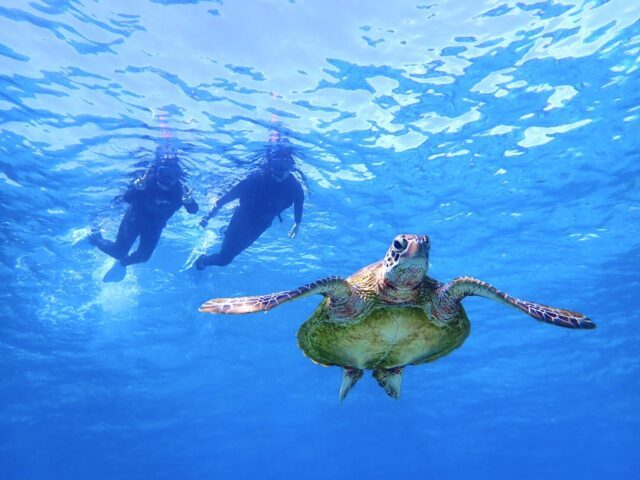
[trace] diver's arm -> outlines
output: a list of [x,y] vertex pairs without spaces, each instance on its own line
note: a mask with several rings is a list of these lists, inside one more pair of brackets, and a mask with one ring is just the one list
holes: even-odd
[[304,192],[300,184],[296,180],[294,203],[294,223],[291,230],[288,234],[291,238],[295,238],[297,234],[302,218],[303,207],[304,201]]
[[123,195],[123,197],[122,197],[124,201],[130,204],[132,203],[142,195],[143,190],[138,189],[134,184],[131,184],[127,189]]
[[247,177],[234,186],[231,190],[217,200],[213,207],[219,210],[223,206],[230,202],[239,198],[246,192],[251,189],[249,188],[251,177]]
[[140,193],[145,191],[147,186],[148,180],[151,175],[151,168],[148,168],[142,176],[137,177],[129,186],[126,192],[124,193],[123,198],[127,203],[131,203],[140,196]]
[[248,190],[249,177],[236,184],[229,192],[228,192],[217,200],[213,205],[209,212],[204,216],[200,223],[203,228],[207,226],[209,220],[217,214],[221,208],[223,206],[230,202],[239,198],[244,192]]
[[220,208],[218,204],[218,202],[216,202],[207,214],[205,214],[200,222],[200,226],[204,228],[208,225],[208,221],[214,216],[217,214]]
[[182,185],[182,203],[188,213],[193,214],[198,213],[199,207],[193,197],[193,188],[189,189],[186,185]]

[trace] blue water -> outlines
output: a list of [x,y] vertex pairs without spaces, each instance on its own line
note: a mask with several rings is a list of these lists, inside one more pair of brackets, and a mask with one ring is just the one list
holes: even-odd
[[[310,0],[153,0],[147,1],[3,0],[0,5],[0,276],[0,479],[401,478],[635,479],[640,468],[640,379],[638,302],[640,263],[640,3],[633,0],[354,2]],[[288,304],[265,315],[229,317],[200,314],[197,306],[211,297],[256,294],[292,288],[329,275],[346,275],[382,257],[395,234],[406,232],[431,236],[430,274],[442,282],[463,274],[477,277],[521,298],[584,312],[599,325],[595,331],[573,331],[542,324],[487,299],[469,298],[465,302],[473,333],[460,349],[434,363],[406,369],[401,400],[391,400],[367,374],[342,404],[338,399],[340,369],[315,366],[297,349],[295,332],[319,302],[319,296]],[[182,271],[188,259],[204,249],[215,252],[231,210],[224,209],[205,233],[184,210],[172,218],[151,261],[131,268],[121,284],[100,281],[112,262],[82,239],[94,222],[112,239],[126,206],[116,200],[167,134],[158,112],[164,112],[198,202],[204,208],[253,167],[250,157],[279,123],[304,155],[299,163],[310,189],[298,238],[288,239],[292,211],[226,268]]]

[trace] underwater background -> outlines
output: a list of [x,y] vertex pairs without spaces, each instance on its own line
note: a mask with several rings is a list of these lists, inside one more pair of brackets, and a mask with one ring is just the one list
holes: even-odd
[[[0,479],[411,478],[635,479],[640,468],[639,268],[640,264],[640,2],[633,0],[445,0],[439,1],[199,0],[1,0],[0,13]],[[430,275],[443,282],[464,274],[480,278],[517,297],[583,312],[599,325],[595,331],[566,330],[537,322],[520,312],[478,297],[464,300],[473,331],[463,347],[433,363],[406,369],[401,400],[391,400],[367,373],[344,402],[339,402],[340,369],[315,366],[297,348],[295,333],[322,297],[310,297],[264,314],[230,317],[198,313],[199,304],[213,297],[257,294],[289,289],[329,275],[345,275],[380,259],[397,233],[428,234],[431,239]],[[130,267],[122,283],[101,282],[113,261],[89,245],[85,237],[93,224],[113,239],[125,207],[118,197],[164,142],[176,147],[202,211],[256,165],[252,156],[277,126],[298,149],[309,190],[298,238],[286,237],[294,216],[289,212],[229,266],[198,272],[187,268],[196,254],[216,251],[232,209],[227,207],[204,230],[183,210],[171,219],[150,262]]]

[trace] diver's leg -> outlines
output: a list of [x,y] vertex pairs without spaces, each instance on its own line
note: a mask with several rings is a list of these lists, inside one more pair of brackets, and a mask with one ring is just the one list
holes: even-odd
[[256,241],[268,227],[268,225],[257,225],[249,221],[238,225],[238,227],[232,229],[231,226],[225,235],[220,251],[217,255],[218,265],[228,265],[233,259]]
[[89,242],[108,255],[119,260],[126,256],[129,250],[135,241],[139,233],[139,229],[132,211],[128,210],[125,214],[121,222],[115,242],[103,238],[99,231],[93,232],[89,238]]
[[270,225],[263,222],[259,222],[236,211],[233,216],[224,237],[220,252],[212,255],[201,255],[196,262],[196,268],[200,270],[204,269],[207,265],[225,266],[229,264],[233,259],[257,240],[260,236]]
[[140,241],[137,250],[127,257],[121,259],[121,264],[125,266],[139,263],[143,263],[149,260],[159,241],[164,225],[143,225],[140,232]]

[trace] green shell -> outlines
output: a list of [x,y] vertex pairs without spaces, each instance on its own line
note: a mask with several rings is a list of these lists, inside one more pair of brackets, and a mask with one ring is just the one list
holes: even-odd
[[325,300],[319,306],[311,317],[300,328],[297,335],[299,346],[308,358],[319,364],[327,366],[340,366],[367,369],[392,368],[412,364],[420,364],[432,361],[447,354],[462,345],[470,331],[470,324],[465,311],[461,306],[459,320],[450,322],[445,326],[440,326],[420,308],[412,307],[387,306],[375,310],[356,323],[340,323],[330,322]]

